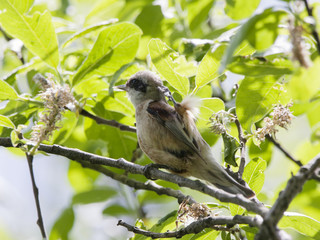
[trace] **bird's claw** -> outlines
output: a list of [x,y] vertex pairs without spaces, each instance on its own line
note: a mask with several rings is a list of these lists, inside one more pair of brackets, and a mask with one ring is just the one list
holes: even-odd
[[159,86],[158,89],[167,97],[169,101],[172,101],[175,106],[177,103],[173,97],[171,92],[168,87],[164,86]]

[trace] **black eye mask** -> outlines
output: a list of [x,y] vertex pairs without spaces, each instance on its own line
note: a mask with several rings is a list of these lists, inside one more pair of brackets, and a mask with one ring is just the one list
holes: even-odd
[[128,84],[128,87],[135,89],[137,91],[143,92],[145,93],[147,88],[147,84],[143,83],[141,80],[137,79],[131,79]]

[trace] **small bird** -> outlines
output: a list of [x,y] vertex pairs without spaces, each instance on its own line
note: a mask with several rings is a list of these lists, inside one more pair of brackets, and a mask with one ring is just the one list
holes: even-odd
[[[144,153],[153,161],[158,164],[165,165],[172,172],[186,177],[191,176],[204,180],[227,192],[234,194],[241,194],[248,198],[255,196],[255,193],[247,186],[242,185],[229,175],[226,171],[214,158],[210,147],[200,134],[196,126],[195,117],[192,112],[195,108],[194,99],[188,97],[180,103],[175,102],[168,88],[164,86],[161,80],[157,75],[150,71],[139,71],[128,79],[125,85],[116,86],[117,88],[126,91],[130,100],[133,104],[135,108],[137,135],[139,144]],[[173,102],[174,107],[168,104],[166,97]]]

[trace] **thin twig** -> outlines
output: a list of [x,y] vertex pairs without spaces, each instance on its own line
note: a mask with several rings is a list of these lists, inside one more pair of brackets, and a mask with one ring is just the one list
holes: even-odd
[[[294,158],[288,151],[284,149],[280,143],[279,143],[273,138],[268,135],[266,135],[266,138],[271,142],[286,156],[297,165],[300,167],[304,166],[303,165],[301,161]],[[312,179],[317,180],[315,181],[320,181],[320,177],[318,172],[317,174],[317,171],[315,171],[311,178]]]
[[[144,183],[131,179],[124,175],[117,174],[106,168],[105,167],[93,164],[84,161],[80,163],[83,167],[98,171],[99,172],[113,179],[131,187],[138,190],[140,189],[152,191],[158,194],[159,195],[165,195],[173,197],[177,199],[179,203],[184,202],[182,201],[188,197],[181,192],[181,191],[163,187],[159,185],[152,181],[148,181]],[[189,200],[192,204],[196,201],[189,196],[188,196],[190,200]]]
[[37,186],[36,185],[33,168],[33,155],[26,153],[26,157],[28,162],[29,170],[31,178],[33,190],[36,206],[38,218],[37,223],[40,229],[42,236],[43,239],[46,239],[46,234],[43,221],[40,204],[39,197],[39,191]]
[[[223,202],[230,202],[241,206],[250,211],[263,216],[267,213],[268,209],[261,203],[246,198],[240,194],[234,195],[207,185],[198,180],[193,180],[177,175],[161,171],[152,167],[147,167],[132,163],[121,158],[116,160],[116,159],[101,156],[85,152],[78,149],[64,147],[57,145],[50,145],[40,144],[39,151],[42,151],[53,154],[63,156],[80,163],[84,161],[94,164],[114,167],[125,170],[133,174],[140,174],[152,179],[160,179],[178,184],[180,186],[185,187],[204,193],[217,199]],[[0,138],[0,146],[13,147],[10,138]]]
[[[247,140],[244,135],[243,132],[242,127],[236,113],[235,114],[235,122],[238,132],[239,139],[240,143],[240,163],[238,173],[240,179],[242,179],[242,176],[243,174],[246,161],[246,144]],[[234,95],[236,96],[239,86],[240,85],[236,84],[234,85],[235,91]]]
[[80,115],[90,118],[95,121],[99,124],[102,124],[115,127],[118,128],[123,131],[136,132],[136,128],[134,127],[123,124],[120,123],[114,120],[108,120],[94,115],[83,109],[82,109],[80,113]]
[[[315,39],[317,46],[318,53],[320,54],[320,42],[318,33],[316,29],[316,26],[310,24],[312,29],[312,34]],[[312,11],[314,9],[310,8],[310,7],[307,0],[303,0],[307,11],[309,16],[313,18],[314,18]]]
[[244,136],[241,125],[237,117],[236,116],[235,123],[237,127],[239,136],[240,144],[240,153],[241,151],[240,163],[238,173],[240,178],[242,178],[246,161],[246,144],[247,140]]
[[186,227],[181,229],[177,231],[169,231],[162,233],[153,232],[141,229],[137,227],[131,225],[119,219],[118,225],[125,227],[129,231],[149,237],[153,238],[180,238],[188,234],[195,234],[200,232],[206,228],[215,228],[216,226],[227,225],[243,224],[247,224],[251,226],[259,227],[262,221],[262,219],[258,217],[242,216],[237,215],[233,217],[231,216],[223,216],[207,217],[196,221],[192,223]]
[[[307,164],[301,167],[297,174],[290,178],[286,187],[280,194],[278,198],[270,210],[265,217],[259,233],[256,237],[257,240],[262,239],[282,239],[278,234],[277,224],[283,216],[284,212],[288,209],[289,205],[297,194],[302,191],[303,186],[307,180],[309,180],[313,175],[315,171],[320,165],[320,154],[319,154],[314,158]],[[270,238],[266,238],[267,235]]]
[[300,160],[296,160],[291,154],[282,147],[280,143],[279,143],[273,138],[268,135],[266,135],[266,139],[267,139],[271,142],[286,156],[292,161],[300,167],[304,166],[303,165],[301,161]]

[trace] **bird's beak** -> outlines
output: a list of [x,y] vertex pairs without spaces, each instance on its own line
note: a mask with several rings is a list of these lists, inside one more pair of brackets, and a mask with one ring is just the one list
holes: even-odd
[[128,89],[127,85],[123,84],[125,85],[122,85],[114,86],[115,89],[124,90],[124,91],[128,91]]

